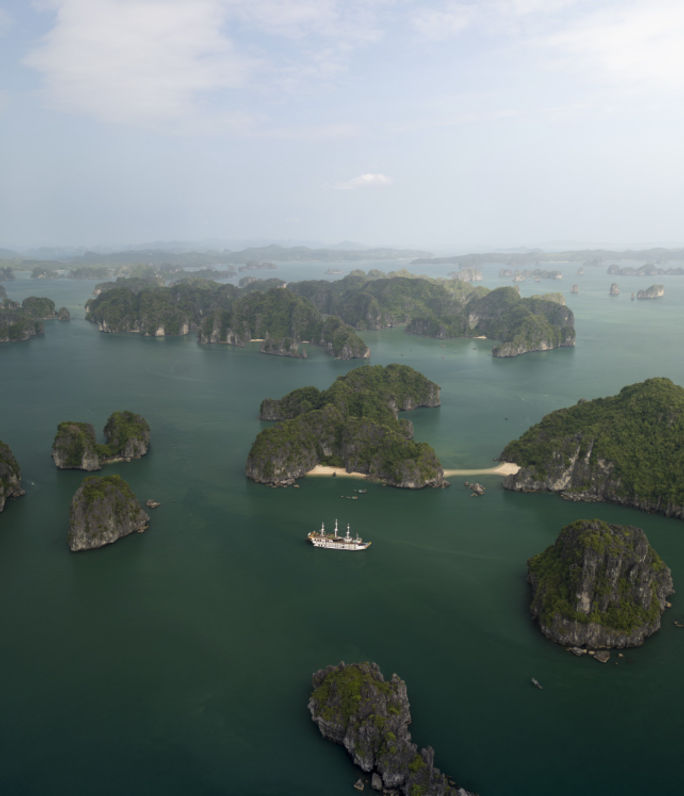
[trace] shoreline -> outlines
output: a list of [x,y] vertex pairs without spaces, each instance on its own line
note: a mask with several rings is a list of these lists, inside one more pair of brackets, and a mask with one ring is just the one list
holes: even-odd
[[[521,467],[511,462],[503,462],[498,465],[490,468],[470,469],[444,469],[444,477],[467,475],[500,475],[504,476],[517,473]],[[304,475],[317,477],[326,476],[347,477],[361,479],[367,479],[371,478],[367,474],[353,471],[348,473],[344,468],[322,465],[317,465]]]

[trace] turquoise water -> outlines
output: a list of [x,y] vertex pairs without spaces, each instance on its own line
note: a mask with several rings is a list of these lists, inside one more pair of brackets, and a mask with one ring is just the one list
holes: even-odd
[[[564,523],[586,516],[639,525],[671,568],[676,587],[684,583],[683,523],[617,507],[568,503],[551,496],[507,494],[496,477],[481,477],[489,491],[473,500],[457,478],[449,489],[410,493],[374,485],[357,501],[340,499],[358,483],[340,479],[304,479],[299,489],[274,490],[245,481],[242,468],[259,423],[258,402],[310,383],[322,388],[356,364],[337,362],[316,351],[305,361],[267,357],[250,350],[198,346],[192,339],[158,340],[102,335],[83,320],[82,306],[94,282],[6,282],[9,296],[48,295],[76,316],[70,324],[47,322],[45,337],[0,348],[0,438],[11,445],[22,467],[27,496],[9,503],[0,518],[0,658],[5,686],[0,693],[0,791],[15,794],[348,794],[357,773],[342,749],[321,740],[306,711],[311,672],[331,662],[371,659],[407,680],[416,742],[435,746],[438,765],[464,785],[487,794],[680,794],[683,786],[679,764],[683,722],[678,706],[684,633],[671,624],[684,613],[679,594],[656,637],[605,666],[572,656],[544,639],[527,617],[526,559],[551,543]],[[575,278],[569,270],[564,283],[522,284],[525,295],[580,283],[580,295],[566,297],[576,316],[577,348],[504,360],[491,358],[491,341],[435,341],[407,336],[400,329],[365,334],[375,365],[398,361],[416,367],[442,386],[442,407],[410,413],[418,439],[431,442],[446,467],[488,467],[506,444],[547,412],[652,376],[666,376],[684,386],[681,342],[684,277],[632,280],[595,272]],[[161,500],[148,531],[96,552],[70,555],[66,543],[69,503],[84,474],[56,471],[48,452],[59,420],[89,420],[99,431],[116,408],[141,412],[152,427],[152,452],[142,461],[107,467],[127,479],[139,498]],[[336,555],[307,546],[305,532],[337,517],[374,542],[363,555]],[[629,302],[629,291],[663,281],[667,295],[659,302]],[[608,298],[609,282],[619,281],[624,295]],[[530,686],[532,675],[544,684],[543,692]],[[487,285],[501,284],[491,272]]]

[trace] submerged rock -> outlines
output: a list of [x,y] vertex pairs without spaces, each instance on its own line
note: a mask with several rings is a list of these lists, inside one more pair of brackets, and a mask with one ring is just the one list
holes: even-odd
[[143,533],[149,525],[149,517],[137,500],[129,485],[117,475],[103,477],[93,476],[86,477],[72,499],[68,542],[71,552],[98,548],[111,543],[134,532]]
[[18,497],[26,494],[21,485],[21,473],[19,465],[10,447],[4,442],[0,441],[0,512],[3,511],[7,499],[11,497]]
[[313,690],[308,703],[308,708],[323,737],[342,744],[363,771],[372,775],[372,781],[386,789],[393,789],[402,794],[420,794],[424,796],[469,796],[467,791],[452,785],[444,774],[434,766],[434,752],[433,748],[419,749],[413,742],[408,728],[411,722],[410,709],[405,682],[395,674],[386,682],[377,664],[370,662],[347,664],[342,662],[336,666],[331,665],[314,673],[312,680]]
[[595,650],[638,646],[660,628],[662,614],[667,604],[667,597],[674,592],[670,570],[649,544],[644,531],[637,527],[608,524],[598,519],[577,521],[564,527],[555,543],[528,561],[528,577],[533,594],[530,610],[533,617],[538,620],[542,633],[555,642],[569,647]]

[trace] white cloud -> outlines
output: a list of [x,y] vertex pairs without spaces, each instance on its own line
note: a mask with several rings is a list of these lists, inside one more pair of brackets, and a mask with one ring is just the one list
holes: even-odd
[[421,8],[413,17],[412,22],[417,31],[426,38],[436,40],[446,39],[461,33],[477,18],[477,7],[471,4],[456,2],[448,2],[437,8]]
[[197,98],[212,92],[233,88],[242,84],[254,63],[236,53],[230,41],[221,31],[223,19],[221,0],[51,0],[57,14],[55,26],[25,59],[26,64],[42,73],[49,102],[62,110],[84,112],[107,121],[171,121],[189,113]]
[[392,184],[392,179],[384,174],[378,173],[364,173],[354,178],[336,185],[336,188],[340,190],[352,190],[366,188],[386,187]]
[[241,114],[245,111],[237,103],[250,97],[236,97],[239,89],[247,88],[260,95],[297,92],[308,85],[318,85],[346,69],[353,49],[379,39],[378,10],[393,0],[164,0],[41,0],[41,9],[55,14],[54,26],[23,60],[25,64],[43,74],[44,96],[52,106],[64,111],[84,113],[106,121],[148,124],[170,122],[199,115],[200,111],[213,118],[216,114],[203,100],[209,98]]
[[631,3],[623,3],[591,13],[577,20],[562,31],[547,38],[546,45],[569,56],[572,63],[593,71],[594,75],[616,81],[628,88],[646,86],[650,88],[684,89],[684,5],[678,0],[638,0]]

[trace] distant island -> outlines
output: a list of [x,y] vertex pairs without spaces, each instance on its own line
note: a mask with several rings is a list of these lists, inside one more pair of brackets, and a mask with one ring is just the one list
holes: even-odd
[[503,487],[522,492],[551,491],[573,500],[613,502],[682,519],[684,515],[684,389],[666,378],[653,378],[623,388],[617,396],[579,401],[575,406],[551,412],[516,440],[508,444],[499,457],[502,461],[515,461],[522,469],[504,478]]
[[142,533],[148,528],[149,516],[138,502],[129,485],[118,474],[104,477],[90,476],[85,478],[72,499],[68,537],[69,548],[73,552],[98,548],[114,542],[123,537],[135,532]]
[[399,272],[388,275],[376,270],[366,274],[362,271],[354,271],[343,279],[333,282],[322,280],[297,282],[287,285],[289,290],[307,298],[322,312],[335,314],[357,330],[404,326],[409,333],[443,339],[459,337],[487,337],[501,342],[492,349],[493,357],[505,357],[575,345],[574,315],[559,294],[521,298],[516,287],[505,287],[489,290],[481,286],[474,286],[461,279],[432,279],[416,277],[407,272]]
[[655,284],[647,288],[638,290],[636,294],[637,300],[648,300],[662,298],[664,295],[664,285]]
[[87,471],[95,471],[101,469],[103,465],[120,461],[129,461],[140,458],[148,453],[150,441],[150,431],[149,424],[142,416],[129,411],[118,411],[111,414],[104,428],[105,444],[97,444],[93,426],[89,423],[74,421],[65,421],[60,423],[52,447],[52,458],[59,469],[79,469]]
[[20,467],[9,445],[0,440],[0,512],[3,511],[7,500],[12,497],[19,497],[25,494],[21,484],[21,472]]
[[86,319],[97,324],[100,331],[116,333],[132,332],[152,336],[183,335],[195,332],[200,343],[216,343],[243,346],[253,340],[259,341],[262,353],[296,357],[306,357],[300,346],[305,341],[321,346],[328,354],[342,359],[367,358],[370,350],[352,328],[335,316],[324,316],[307,300],[282,287],[272,287],[263,291],[255,290],[250,283],[244,289],[203,281],[179,284],[168,287],[153,286],[139,280],[131,283],[124,280],[110,285],[101,286],[100,294],[86,303]]
[[20,304],[7,298],[4,288],[0,284],[0,343],[26,341],[33,337],[44,333],[44,326],[42,321],[55,319],[60,320],[70,320],[69,310],[63,307],[56,311],[55,304],[51,299],[31,296],[27,298]]
[[328,390],[320,391],[314,387],[298,388],[279,400],[265,399],[260,408],[260,419],[280,421],[258,434],[248,456],[245,470],[247,477],[259,483],[275,485],[289,485],[319,464],[331,465],[362,473],[393,486],[415,489],[427,486],[441,487],[447,485],[442,467],[433,449],[425,443],[413,442],[413,425],[405,419],[398,419],[398,412],[421,407],[439,407],[439,386],[408,366],[392,364],[387,366],[365,366],[353,369],[337,379]]
[[[372,790],[408,796],[473,796],[469,792],[457,785],[434,765],[434,750],[430,747],[420,749],[413,743],[409,729],[412,720],[405,682],[395,674],[386,682],[376,662],[348,663],[340,662],[315,672],[312,677],[312,692],[308,702],[308,708],[312,719],[317,725],[323,737],[343,746],[363,772],[369,775]],[[360,791],[366,786],[361,778],[354,786]]]
[[660,628],[662,614],[668,604],[666,598],[674,592],[670,570],[649,544],[645,534],[640,528],[610,524],[597,519],[577,521],[564,527],[554,544],[528,561],[528,577],[533,593],[530,609],[545,636],[562,645],[583,649],[620,648],[638,646]]
[[339,281],[316,280],[286,284],[277,278],[262,281],[249,277],[240,281],[241,288],[199,280],[163,287],[142,278],[97,285],[96,296],[86,304],[86,318],[105,332],[121,333],[132,332],[153,336],[180,335],[196,332],[200,343],[225,343],[242,346],[251,340],[260,340],[262,352],[291,356],[305,356],[299,345],[305,341],[317,344],[338,358],[367,358],[369,351],[357,331],[404,325],[406,332],[443,339],[457,337],[488,337],[500,341],[491,352],[498,358],[575,345],[574,316],[559,293],[521,298],[516,287],[504,287],[493,290],[474,286],[460,279],[425,279],[403,272],[390,273],[354,271]]

